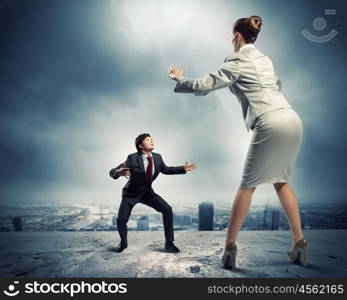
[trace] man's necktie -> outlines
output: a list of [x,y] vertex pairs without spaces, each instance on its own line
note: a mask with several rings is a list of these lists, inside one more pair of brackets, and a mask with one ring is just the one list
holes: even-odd
[[153,163],[152,158],[151,156],[147,156],[148,164],[146,172],[146,176],[148,181],[151,181],[152,177],[153,167]]

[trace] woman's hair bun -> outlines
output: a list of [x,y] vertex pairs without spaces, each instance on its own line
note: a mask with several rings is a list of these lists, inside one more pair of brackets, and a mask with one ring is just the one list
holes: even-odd
[[261,17],[257,16],[250,16],[248,19],[249,26],[250,30],[256,33],[259,33],[262,23]]

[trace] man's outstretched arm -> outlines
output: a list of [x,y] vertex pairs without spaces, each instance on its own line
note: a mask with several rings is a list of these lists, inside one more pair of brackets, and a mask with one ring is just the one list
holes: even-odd
[[126,160],[126,161],[118,165],[117,167],[113,168],[109,171],[109,175],[114,179],[116,180],[117,179],[124,174],[128,174],[127,173],[126,171],[130,169],[128,168],[130,159],[129,158],[130,155],[129,154]]
[[161,164],[161,170],[160,168],[161,173],[168,175],[181,174],[186,174],[187,170],[189,171],[195,168],[195,165],[187,165],[187,162],[185,165],[181,166],[172,166],[168,167],[164,162],[160,154]]

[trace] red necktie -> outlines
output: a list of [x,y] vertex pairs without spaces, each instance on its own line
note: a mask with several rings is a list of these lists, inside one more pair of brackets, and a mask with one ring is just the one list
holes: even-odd
[[148,164],[146,172],[146,176],[148,181],[151,181],[152,177],[153,165],[152,157],[151,156],[147,156]]

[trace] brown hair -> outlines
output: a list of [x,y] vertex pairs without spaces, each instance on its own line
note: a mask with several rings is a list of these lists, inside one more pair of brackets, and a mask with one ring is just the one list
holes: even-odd
[[150,137],[150,134],[148,133],[142,133],[144,134],[140,134],[135,140],[135,145],[138,152],[141,153],[142,149],[141,150],[140,146],[144,140],[148,137]]
[[261,17],[257,16],[251,16],[248,18],[241,18],[237,20],[234,24],[233,29],[233,33],[240,32],[244,38],[247,44],[248,43],[253,43],[256,41],[258,33],[260,32],[260,30],[262,23]]

